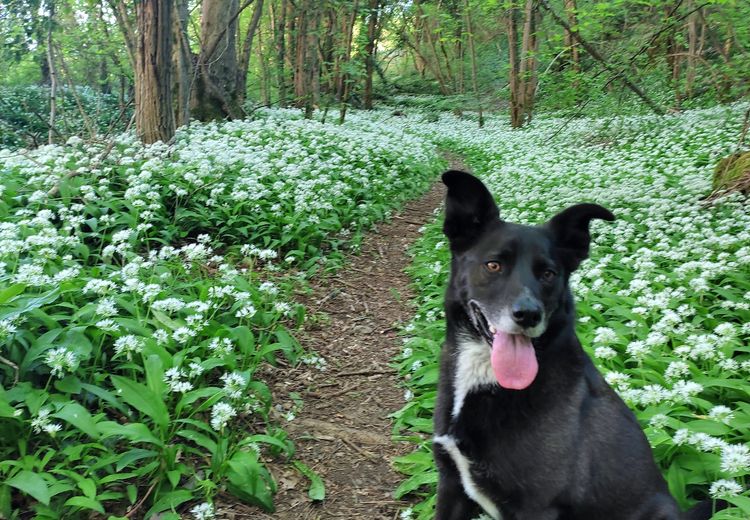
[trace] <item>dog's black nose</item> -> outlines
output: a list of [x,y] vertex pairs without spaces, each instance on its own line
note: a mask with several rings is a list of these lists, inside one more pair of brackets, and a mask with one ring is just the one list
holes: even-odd
[[511,309],[513,320],[519,325],[525,328],[534,327],[541,321],[542,315],[542,309],[537,303],[528,300],[522,301],[514,303]]

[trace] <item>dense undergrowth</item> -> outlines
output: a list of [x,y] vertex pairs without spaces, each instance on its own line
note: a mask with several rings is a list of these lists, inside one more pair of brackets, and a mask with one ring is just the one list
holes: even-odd
[[119,136],[111,149],[72,139],[64,146],[45,146],[33,151],[0,151],[0,465],[0,518],[88,518],[91,512],[174,519],[194,505],[197,518],[210,518],[212,497],[225,491],[244,501],[272,510],[275,483],[263,464],[270,456],[292,457],[294,448],[282,427],[286,417],[275,415],[269,386],[255,375],[259,367],[282,357],[293,363],[306,360],[291,330],[304,320],[304,309],[292,302],[291,290],[309,275],[336,266],[344,250],[356,246],[362,231],[404,201],[424,190],[437,171],[435,150],[427,141],[356,115],[344,127],[301,120],[293,111],[268,111],[259,120],[192,126],[177,133],[174,145],[142,147],[131,135]]
[[[563,120],[545,118],[520,131],[510,130],[504,122],[491,118],[482,131],[475,124],[444,115],[434,124],[406,120],[402,123],[464,155],[496,196],[502,219],[537,225],[569,205],[583,201],[597,202],[613,210],[618,219],[614,224],[595,223],[591,256],[572,278],[579,316],[578,335],[606,378],[637,414],[672,491],[683,507],[708,496],[725,498],[736,507],[714,515],[716,519],[747,518],[750,514],[750,330],[750,208],[740,195],[731,195],[705,205],[700,199],[711,191],[712,168],[719,158],[735,150],[744,106],[733,105],[663,117],[639,116],[574,120],[559,134]],[[414,261],[410,271],[419,295],[417,317],[406,327],[403,354],[396,362],[406,382],[408,404],[396,415],[396,430],[417,449],[397,462],[399,469],[410,477],[395,491],[398,498],[414,492],[424,500],[402,513],[402,518],[431,519],[434,513],[434,486],[437,479],[430,450],[440,347],[444,336],[442,298],[449,271],[449,254],[439,219],[424,228],[424,235],[413,248]]]

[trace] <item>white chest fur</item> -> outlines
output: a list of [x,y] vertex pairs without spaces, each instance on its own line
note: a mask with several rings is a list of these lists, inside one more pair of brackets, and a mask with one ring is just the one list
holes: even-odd
[[451,457],[458,470],[462,485],[467,496],[473,500],[494,520],[501,520],[502,518],[497,506],[476,486],[472,479],[470,469],[471,463],[461,452],[456,443],[454,437],[444,435],[433,438],[433,442],[442,446]]
[[473,339],[459,337],[456,351],[457,357],[454,379],[454,396],[452,414],[454,418],[458,416],[463,406],[466,396],[475,388],[497,384],[490,361],[491,349],[486,342]]

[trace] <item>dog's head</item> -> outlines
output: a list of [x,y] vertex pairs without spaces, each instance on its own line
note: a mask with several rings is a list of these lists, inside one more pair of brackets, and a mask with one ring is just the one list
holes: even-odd
[[544,334],[552,317],[567,296],[569,276],[588,255],[590,242],[589,224],[592,219],[615,220],[611,212],[597,204],[579,204],[566,209],[541,226],[525,226],[502,221],[493,197],[481,181],[468,173],[453,170],[444,173],[442,179],[448,188],[444,231],[449,240],[452,253],[451,297],[459,303],[468,317],[472,330],[466,331],[476,337],[484,338],[492,349],[492,362],[498,382],[506,388],[521,389],[531,385],[538,370],[536,355],[531,340]]

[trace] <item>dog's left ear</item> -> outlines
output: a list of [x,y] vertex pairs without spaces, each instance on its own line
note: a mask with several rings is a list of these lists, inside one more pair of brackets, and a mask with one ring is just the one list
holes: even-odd
[[454,250],[462,250],[468,248],[476,239],[487,224],[499,220],[499,212],[496,204],[491,194],[484,184],[476,177],[468,173],[457,170],[449,170],[442,174],[442,180],[448,189],[446,198],[445,217],[443,231],[448,238]]
[[615,217],[610,211],[600,205],[589,203],[585,203],[572,206],[553,217],[545,226],[553,234],[556,246],[560,253],[560,257],[569,273],[574,271],[589,254],[590,239],[589,225],[592,219],[601,219],[614,222]]

